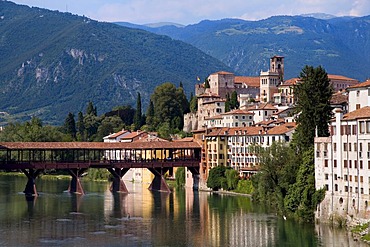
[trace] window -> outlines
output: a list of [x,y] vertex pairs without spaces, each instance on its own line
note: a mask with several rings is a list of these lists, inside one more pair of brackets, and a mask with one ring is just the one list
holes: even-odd
[[363,183],[363,176],[360,176],[360,183]]
[[352,127],[352,131],[353,135],[356,135],[357,133],[357,125],[353,125]]
[[351,143],[348,143],[348,148],[350,152],[352,148],[350,147],[352,147]]
[[328,167],[328,160],[324,160],[325,167]]
[[[359,97],[360,95],[360,91],[358,89],[356,92],[356,96]],[[357,108],[356,107],[356,109],[357,109]]]
[[334,180],[337,180],[337,174],[334,174]]
[[347,181],[348,181],[348,176],[346,175],[344,175],[344,180]]
[[335,184],[335,191],[338,191],[338,184]]
[[343,148],[344,151],[347,151],[347,143],[344,143]]
[[337,151],[337,147],[336,143],[333,143],[333,149],[335,153]]
[[337,167],[337,160],[334,160],[334,167]]
[[363,121],[359,122],[360,126],[359,125],[360,129],[359,131],[361,134],[365,133],[365,123],[366,122]]
[[325,174],[325,180],[328,180],[328,174]]
[[352,168],[352,160],[349,160],[349,168]]
[[364,161],[360,160],[360,169],[363,169],[363,162]]
[[356,104],[356,110],[361,108],[360,104]]
[[370,121],[366,121],[366,132],[369,133],[370,133]]
[[344,165],[344,168],[347,168],[347,160],[345,160],[343,161]]

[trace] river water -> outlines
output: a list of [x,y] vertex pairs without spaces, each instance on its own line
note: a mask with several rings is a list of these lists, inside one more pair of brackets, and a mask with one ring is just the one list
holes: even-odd
[[32,201],[27,201],[22,192],[26,183],[26,177],[8,176],[0,176],[0,246],[254,246],[367,246],[359,241],[355,242],[347,231],[334,229],[326,225],[310,225],[300,224],[288,219],[284,220],[260,206],[253,204],[249,197],[213,194],[208,192],[194,192],[190,190],[173,191],[173,193],[158,193],[147,190],[148,184],[144,184],[125,182],[130,194],[112,194],[109,190],[109,183],[97,182],[82,182],[86,194],[82,196],[70,194],[64,191],[68,188],[69,180],[48,180],[38,179],[36,183],[40,196]]

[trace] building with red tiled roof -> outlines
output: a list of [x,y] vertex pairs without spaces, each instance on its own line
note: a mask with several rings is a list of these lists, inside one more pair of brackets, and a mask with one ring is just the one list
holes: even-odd
[[368,91],[370,90],[370,79],[366,81],[349,87],[345,90],[348,92],[348,111],[351,112],[357,109],[370,105],[370,99]]
[[345,89],[352,86],[357,86],[355,85],[359,84],[359,81],[355,79],[346,77],[341,75],[338,75],[328,74],[328,78],[330,79],[330,84],[333,86],[334,92],[346,90]]
[[263,121],[265,121],[271,118],[271,117],[274,113],[278,112],[278,108],[269,103],[260,103],[262,104],[255,105],[251,107],[250,106],[247,110],[254,113],[254,121],[255,123]]
[[274,141],[289,142],[291,139],[294,131],[296,127],[296,123],[285,123],[281,125],[272,127],[268,129],[262,126],[236,127],[232,127],[212,128],[207,130],[204,134],[205,138],[205,142],[203,146],[202,157],[205,157],[202,161],[207,169],[222,165],[227,165],[237,170],[241,176],[249,176],[258,171],[259,165],[258,158],[255,151],[255,146],[269,147]]

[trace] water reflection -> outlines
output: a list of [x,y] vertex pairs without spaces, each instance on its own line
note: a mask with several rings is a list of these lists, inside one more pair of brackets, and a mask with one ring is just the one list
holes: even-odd
[[63,192],[68,185],[68,181],[37,181],[40,194],[35,200],[26,201],[22,192],[24,185],[25,179],[13,177],[0,177],[0,245],[11,246],[76,246],[80,245],[97,246],[366,246],[362,243],[353,241],[352,237],[344,231],[331,228],[325,225],[310,225],[300,224],[277,216],[264,208],[254,204],[248,197],[211,194],[207,192],[194,192],[190,190],[173,191],[173,193],[154,193],[147,190],[147,185],[127,183],[130,194],[112,194],[109,190],[109,183],[84,182],[83,186],[87,194],[83,196]]

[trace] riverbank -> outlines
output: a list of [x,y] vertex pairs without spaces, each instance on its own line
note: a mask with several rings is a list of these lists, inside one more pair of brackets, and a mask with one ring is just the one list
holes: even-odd
[[347,227],[347,230],[351,232],[354,239],[356,240],[360,240],[370,245],[370,231],[369,229],[370,223],[369,219],[354,219],[350,221]]

